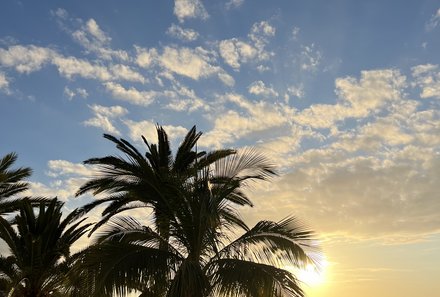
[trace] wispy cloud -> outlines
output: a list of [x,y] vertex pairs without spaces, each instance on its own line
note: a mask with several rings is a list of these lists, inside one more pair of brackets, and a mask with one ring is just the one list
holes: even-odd
[[84,98],[85,100],[89,95],[86,89],[82,88],[70,89],[70,88],[66,86],[64,89],[63,94],[70,100],[77,96]]
[[[226,39],[219,42],[219,52],[225,63],[236,70],[240,68],[241,64],[253,62],[255,64],[269,59],[274,53],[267,51],[266,47],[269,42],[269,39],[275,35],[276,29],[266,21],[262,21],[253,24],[252,26],[247,40],[241,40],[237,38]],[[262,65],[256,65],[262,67]]]
[[111,94],[113,98],[126,101],[132,104],[143,106],[149,106],[160,93],[153,91],[140,91],[133,87],[126,89],[122,85],[112,82],[108,82],[104,84],[106,90]]
[[167,29],[167,34],[171,36],[179,39],[183,41],[195,41],[199,37],[199,33],[194,30],[190,29],[185,29],[175,24],[173,24]]
[[103,130],[108,133],[116,135],[120,135],[119,130],[114,126],[113,121],[114,119],[119,118],[127,114],[128,114],[128,110],[120,106],[113,106],[107,107],[95,104],[93,105],[89,105],[89,107],[92,111],[94,113],[94,117],[87,120],[82,123],[86,126],[91,126],[99,128]]
[[431,31],[435,29],[440,23],[440,7],[436,12],[436,13],[432,15],[429,21],[427,22],[425,26],[427,31]]
[[0,91],[2,91],[6,93],[9,93],[9,82],[7,78],[4,73],[0,72]]
[[225,5],[226,9],[234,9],[238,8],[244,4],[245,0],[229,0]]
[[259,95],[260,95],[264,97],[278,97],[279,94],[271,87],[266,86],[263,81],[259,80],[254,82],[248,86],[248,90],[250,94]]
[[428,64],[418,65],[412,68],[412,74],[415,79],[415,83],[414,85],[419,87],[421,90],[420,98],[436,98],[440,99],[440,71],[438,65]]
[[316,50],[315,46],[316,45],[312,44],[308,46],[302,46],[302,50],[299,58],[300,62],[300,66],[302,70],[309,71],[316,71],[321,62],[322,58],[322,53],[318,50]]
[[55,53],[52,49],[48,48],[35,46],[34,45],[26,46],[18,45],[14,45],[6,49],[0,48],[0,64],[4,67],[10,67],[15,68],[16,71],[20,73],[24,73],[28,74],[35,71],[39,70],[47,63],[51,60]]

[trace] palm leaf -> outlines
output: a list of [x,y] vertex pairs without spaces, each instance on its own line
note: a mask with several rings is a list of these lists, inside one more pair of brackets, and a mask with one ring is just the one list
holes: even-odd
[[227,297],[231,296],[280,297],[288,296],[291,297],[302,297],[304,294],[300,287],[297,279],[289,272],[285,270],[277,268],[273,266],[236,259],[219,259],[210,263],[207,267],[207,273],[211,281],[212,287],[212,296],[223,296]]
[[279,222],[265,221],[258,222],[254,227],[220,251],[220,254],[226,257],[239,257],[245,259],[256,260],[275,265],[291,265],[303,267],[310,263],[315,264],[319,264],[319,251],[316,240],[313,232],[309,230],[294,217],[289,217]]

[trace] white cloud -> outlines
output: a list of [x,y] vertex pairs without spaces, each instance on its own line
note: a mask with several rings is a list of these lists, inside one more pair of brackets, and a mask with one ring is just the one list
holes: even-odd
[[59,8],[58,8],[54,11],[51,10],[51,15],[55,16],[61,19],[67,19],[68,17],[68,13],[65,9]]
[[120,64],[110,66],[110,70],[105,66],[99,63],[92,63],[87,60],[77,58],[72,56],[66,57],[49,48],[39,47],[32,45],[26,46],[16,45],[8,48],[7,50],[0,48],[0,65],[6,67],[12,67],[18,72],[27,74],[41,69],[46,64],[50,63],[56,66],[61,75],[69,79],[75,76],[103,81],[116,80],[124,80],[138,82],[145,82],[145,78],[140,74],[132,69],[128,66]]
[[94,173],[92,169],[80,163],[73,163],[69,161],[63,160],[50,160],[48,163],[49,171],[46,173],[51,177],[72,176],[89,177],[93,176]]
[[110,82],[104,83],[106,91],[111,93],[112,97],[129,102],[129,103],[142,106],[147,106],[151,104],[160,93],[153,91],[140,91],[132,87],[128,88],[130,89],[126,89],[121,85],[116,83]]
[[127,52],[122,50],[114,50],[110,48],[110,44],[111,38],[103,31],[100,28],[94,19],[89,19],[81,28],[72,32],[72,36],[75,41],[85,48],[88,53],[92,52],[96,54],[101,58],[107,60],[111,60],[112,58],[116,58],[123,61],[127,61],[129,57]]
[[158,55],[156,49],[148,49],[142,48],[138,46],[135,46],[136,54],[136,64],[140,66],[140,67],[147,68],[151,65],[153,64]]
[[77,75],[86,78],[95,79],[103,81],[107,81],[112,79],[112,75],[106,67],[96,64],[92,64],[88,61],[76,58],[77,57],[65,57],[57,55],[53,58],[52,63],[58,67],[60,74],[70,79]]
[[[275,35],[276,29],[266,21],[262,21],[252,25],[251,31],[248,35],[249,40],[245,41],[235,38],[219,41],[219,52],[221,56],[227,64],[236,70],[238,70],[242,63],[259,62],[267,60],[274,55],[272,52],[268,52],[265,48],[269,42],[269,38]],[[265,66],[259,65],[260,68]]]
[[55,197],[62,201],[67,201],[75,196],[75,194],[79,187],[88,180],[84,178],[69,178],[64,180],[57,180],[53,182],[48,185],[38,182],[29,182],[30,189],[25,192],[25,195],[31,196],[46,197],[50,198]]
[[415,79],[415,85],[421,88],[422,92],[420,95],[421,98],[435,98],[440,99],[440,72],[437,65],[429,64],[419,65],[412,67],[412,74]]
[[338,140],[334,142],[331,146],[337,149],[341,149],[349,153],[360,151],[372,153],[377,152],[380,150],[389,149],[393,149],[393,147],[398,147],[408,145],[415,140],[413,133],[408,133],[408,129],[403,122],[396,119],[388,115],[386,117],[382,117],[369,122],[363,126],[359,126],[355,130],[341,134]]
[[195,80],[199,80],[201,78],[205,78],[209,76],[223,72],[220,67],[209,64],[210,58],[207,52],[201,48],[192,49],[184,47],[182,48],[175,48],[166,46],[163,53],[159,58],[161,65],[168,70],[180,75],[189,77]]
[[383,106],[388,102],[401,99],[403,95],[403,90],[406,86],[406,77],[401,74],[398,70],[385,69],[385,70],[362,71],[360,80],[358,81],[351,77],[336,79],[337,94],[343,101],[350,104],[352,108],[352,116],[365,116],[371,111],[373,111]]
[[120,64],[116,64],[118,65],[113,65],[109,68],[112,72],[114,80],[115,79],[137,82],[145,83],[145,78],[140,73],[135,71],[131,68],[128,66]]
[[208,19],[209,15],[200,0],[175,0],[174,9],[174,13],[180,22],[184,22],[185,19],[190,18],[198,18],[203,20]]
[[[304,127],[297,125],[290,125],[282,129],[278,129],[277,133],[273,133],[269,138],[263,139],[257,143],[257,147],[273,162],[280,168],[290,168],[291,163],[295,158],[301,148],[301,144],[304,138],[318,140],[322,140],[322,135],[314,131],[309,127]],[[278,137],[277,134],[281,134]]]
[[50,61],[55,52],[48,48],[40,47],[32,45],[27,46],[17,45],[13,45],[15,46],[10,46],[7,50],[0,48],[0,65],[6,67],[11,67],[15,68],[17,72],[24,73],[30,73],[41,69],[43,65],[44,65]]
[[[221,147],[226,143],[230,143],[243,137],[253,135],[278,127],[288,124],[290,115],[288,115],[283,107],[263,102],[251,102],[239,94],[229,93],[220,97],[222,101],[230,102],[241,108],[245,112],[240,112],[236,109],[224,110],[217,112],[213,118],[213,122],[214,126],[212,130],[206,133],[200,141],[200,145],[208,147]],[[219,106],[217,106],[216,111],[219,111]],[[216,102],[217,105],[221,102]]]
[[434,30],[440,23],[440,8],[439,8],[434,15],[433,14],[431,18],[426,24],[426,30],[429,31]]
[[[144,121],[136,122],[131,120],[127,120],[123,123],[128,127],[129,131],[130,138],[135,141],[142,141],[140,136],[144,136],[149,143],[156,143],[157,139],[156,124],[151,121]],[[164,128],[171,142],[172,141],[178,138],[181,138],[187,134],[188,130],[181,126],[163,125],[163,129]]]
[[219,70],[218,74],[218,78],[227,86],[231,87],[234,86],[235,82],[234,78],[230,75],[224,71],[223,70]]
[[63,93],[64,95],[65,96],[70,100],[74,99],[72,98],[77,94],[72,90],[70,89],[66,86],[64,89]]
[[119,135],[121,134],[118,129],[114,126],[112,122],[109,118],[104,116],[100,114],[96,114],[95,117],[88,119],[82,123],[86,126],[90,126],[100,128],[107,133],[113,134],[115,135]]
[[220,42],[219,46],[219,50],[220,54],[227,64],[234,68],[238,69],[240,66],[239,59],[240,57],[236,47],[234,43],[234,40],[230,39],[232,40],[224,40]]
[[398,70],[384,70],[362,71],[360,80],[350,77],[336,79],[336,92],[341,102],[334,104],[314,104],[295,115],[294,119],[297,123],[315,128],[331,128],[336,122],[341,121],[347,118],[365,118],[371,114],[379,111],[389,103],[401,99],[403,95],[403,91],[406,86],[406,77],[402,75]]
[[120,106],[113,106],[107,107],[94,104],[96,105],[89,105],[89,108],[94,112],[94,117],[82,123],[86,126],[91,126],[95,127],[100,128],[106,132],[112,134],[117,135],[121,135],[118,129],[114,126],[112,122],[114,118],[119,118],[127,114],[128,114],[128,110]]
[[292,30],[292,36],[293,40],[298,40],[299,35],[300,31],[300,28],[295,26]]
[[89,19],[86,23],[87,32],[88,32],[98,41],[103,44],[109,43],[111,40],[111,38],[106,35],[99,27],[95,20],[93,19]]
[[229,0],[225,5],[226,9],[232,9],[237,8],[243,5],[244,1],[245,0]]
[[77,88],[76,90],[76,94],[81,97],[83,98],[87,98],[89,95],[86,89],[82,88]]
[[261,22],[253,24],[252,28],[251,29],[251,38],[257,38],[258,35],[270,36],[274,36],[276,32],[276,29],[266,21],[261,21]]
[[264,82],[260,80],[261,81],[256,81],[252,83],[252,84],[248,86],[248,90],[250,94],[258,95],[262,95],[264,97],[278,97],[279,94],[271,87],[267,87],[264,83]]
[[[346,154],[342,161],[338,160],[334,151],[324,149],[315,151],[314,155],[295,166],[296,170],[286,175],[276,183],[271,184],[270,200],[264,199],[269,194],[263,191],[257,194],[255,211],[269,218],[286,215],[293,210],[301,215],[314,225],[321,226],[321,232],[368,239],[381,238],[386,241],[392,241],[396,238],[404,238],[408,241],[422,238],[428,234],[438,232],[440,224],[439,212],[440,206],[436,201],[437,186],[440,181],[440,159],[432,150],[420,148],[412,149],[408,147],[403,150],[411,150],[408,154],[424,155],[428,161],[425,168],[419,160],[415,161],[400,159],[400,152],[390,156],[388,160],[383,161],[374,156],[349,158]],[[272,205],[283,205],[283,210],[274,207]]]
[[307,71],[316,71],[322,59],[322,53],[318,50],[316,50],[314,44],[309,45],[311,46],[302,46],[302,50],[300,56],[301,69]]
[[50,177],[55,179],[48,184],[44,184],[39,182],[29,182],[30,188],[24,195],[50,197],[57,197],[63,201],[67,201],[73,197],[80,186],[86,182],[88,178],[92,177],[95,173],[92,168],[90,168],[80,163],[75,163],[64,160],[50,160],[48,163],[48,171],[45,173]]
[[113,106],[107,107],[99,105],[93,104],[95,105],[89,105],[89,107],[94,113],[98,113],[107,117],[112,117],[112,118],[116,117],[120,117],[125,115],[128,113],[127,109],[124,108],[120,106]]
[[4,73],[0,72],[0,91],[3,91],[8,93],[9,91],[9,82],[7,78]]
[[219,43],[219,50],[220,54],[227,64],[233,68],[236,69],[240,68],[240,63],[245,63],[250,61],[256,57],[258,53],[257,49],[251,45],[245,42],[239,40],[235,38],[232,39],[224,40]]
[[300,84],[296,86],[295,85],[289,86],[287,89],[287,94],[298,98],[303,98],[305,94],[304,91],[304,85],[302,84]]
[[86,98],[89,96],[88,91],[82,88],[77,88],[74,90],[71,89],[66,86],[63,93],[69,100],[71,100],[76,96],[83,97],[81,98]]
[[167,34],[171,36],[179,39],[183,41],[195,41],[199,37],[199,33],[194,30],[190,29],[185,29],[175,24],[173,24],[167,29]]
[[184,87],[179,84],[173,88],[177,95],[172,98],[168,98],[172,101],[164,107],[177,111],[185,111],[192,112],[201,109],[206,111],[210,109],[209,105],[205,103],[202,99],[195,94],[194,90]]

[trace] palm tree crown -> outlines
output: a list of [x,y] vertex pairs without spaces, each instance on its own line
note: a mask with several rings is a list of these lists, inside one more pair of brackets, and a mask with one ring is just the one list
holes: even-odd
[[219,150],[208,153],[195,150],[196,144],[201,135],[194,126],[188,133],[180,145],[174,158],[171,151],[167,134],[161,126],[157,126],[158,144],[151,144],[142,136],[148,151],[143,155],[131,144],[123,139],[119,139],[104,133],[105,138],[116,144],[117,149],[124,153],[126,158],[115,156],[108,156],[101,158],[93,158],[86,160],[85,164],[95,165],[99,170],[100,175],[81,186],[76,195],[81,195],[87,192],[91,192],[95,195],[104,194],[105,198],[97,200],[85,206],[84,210],[88,211],[101,203],[111,202],[102,213],[103,217],[94,227],[93,232],[116,214],[130,209],[142,207],[151,207],[155,213],[156,223],[162,235],[166,236],[168,225],[167,218],[170,212],[169,203],[176,195],[179,185],[194,175],[198,168],[205,167],[222,158],[235,153],[235,150]]
[[40,202],[38,207],[28,199],[23,199],[18,214],[10,221],[0,217],[0,236],[4,241],[9,249],[10,256],[0,256],[0,284],[9,292],[8,297],[34,297],[61,296],[64,278],[68,270],[68,264],[70,257],[70,248],[89,228],[91,224],[82,224],[85,218],[78,220],[83,213],[79,210],[75,210],[62,219],[62,210],[63,204],[55,198],[48,202]]

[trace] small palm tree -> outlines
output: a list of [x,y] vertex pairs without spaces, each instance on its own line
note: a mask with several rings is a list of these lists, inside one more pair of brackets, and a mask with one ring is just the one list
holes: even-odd
[[15,195],[23,192],[28,189],[28,183],[23,181],[31,175],[32,171],[30,168],[26,167],[15,169],[10,168],[17,159],[17,155],[14,153],[10,153],[1,158],[0,159],[0,214],[7,213],[13,211],[16,205],[17,199],[8,199]]
[[79,219],[84,213],[77,209],[68,214],[63,220],[62,211],[63,204],[55,198],[47,202],[40,202],[38,207],[26,197],[20,201],[19,212],[10,222],[0,216],[0,238],[3,239],[9,249],[9,256],[0,256],[0,283],[7,291],[8,297],[36,297],[61,296],[71,257],[70,248],[89,228],[91,224],[83,224],[85,218]]

